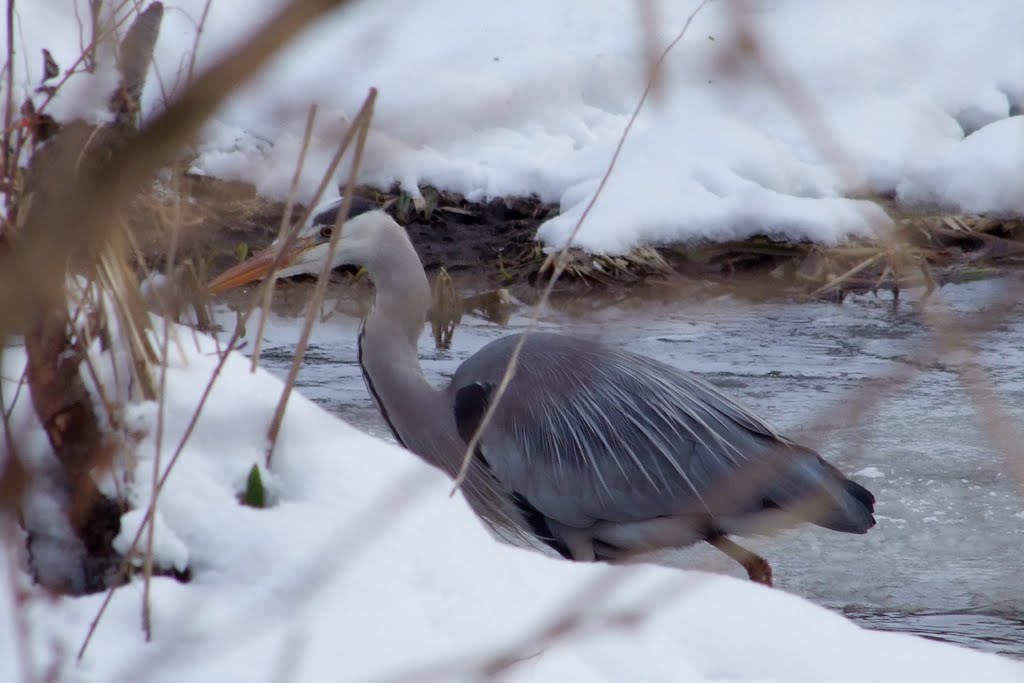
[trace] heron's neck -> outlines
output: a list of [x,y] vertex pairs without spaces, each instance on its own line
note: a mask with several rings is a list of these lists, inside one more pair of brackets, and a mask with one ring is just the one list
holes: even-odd
[[402,234],[402,239],[379,253],[386,263],[368,263],[367,267],[377,290],[373,308],[366,318],[359,336],[359,360],[367,386],[390,428],[402,445],[448,473],[452,464],[445,462],[444,455],[460,449],[453,414],[442,392],[429,384],[423,374],[418,358],[418,340],[421,335],[430,301],[430,290],[423,268],[407,239]]

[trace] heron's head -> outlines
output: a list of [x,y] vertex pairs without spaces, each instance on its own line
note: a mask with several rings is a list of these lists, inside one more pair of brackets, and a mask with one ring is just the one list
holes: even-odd
[[[293,245],[281,259],[277,272],[277,277],[319,273],[328,255],[330,241],[343,200],[339,198],[321,204],[312,212],[310,220],[301,228]],[[376,246],[377,236],[383,224],[392,220],[374,202],[360,198],[354,198],[335,251],[332,268],[342,265],[363,265]],[[269,247],[243,262],[222,273],[208,284],[209,292],[218,293],[267,277],[281,247],[276,239]]]

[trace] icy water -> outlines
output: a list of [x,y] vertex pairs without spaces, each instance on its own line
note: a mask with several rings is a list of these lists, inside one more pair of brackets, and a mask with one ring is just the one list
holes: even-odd
[[[957,364],[968,359],[991,378],[994,395],[1017,429],[1024,429],[1024,304],[997,309],[1001,320],[985,333],[972,337],[973,355],[937,353],[934,335],[913,300],[894,307],[891,297],[862,296],[849,298],[844,304],[775,302],[751,304],[726,297],[698,302],[651,301],[606,307],[579,316],[553,311],[543,317],[542,328],[595,337],[657,358],[706,378],[752,407],[782,431],[814,448],[876,494],[878,526],[865,536],[854,536],[808,527],[747,543],[774,563],[776,586],[836,609],[869,628],[907,632],[1024,658],[1024,462],[1013,463],[990,442],[958,377]],[[335,414],[372,433],[391,439],[367,395],[356,359],[357,317],[336,313],[316,329],[298,384],[302,392]],[[524,327],[528,308],[503,328],[469,316],[463,320],[451,351],[437,352],[428,333],[421,341],[421,362],[430,381],[442,385],[463,360],[489,341]],[[995,280],[944,287],[935,298],[959,326],[992,312],[1008,281]],[[301,323],[297,318],[277,314],[269,327],[262,365],[281,376],[286,372]],[[740,575],[743,570],[715,550],[702,546],[674,554],[672,564]],[[908,378],[885,389],[879,381],[894,377]]]

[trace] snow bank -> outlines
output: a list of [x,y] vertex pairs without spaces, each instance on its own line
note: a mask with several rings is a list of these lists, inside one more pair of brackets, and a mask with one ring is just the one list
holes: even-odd
[[[744,237],[758,232],[828,243],[885,229],[889,222],[879,208],[847,197],[857,189],[896,195],[909,203],[976,212],[1022,213],[1019,170],[1024,152],[1001,121],[1024,107],[1024,5],[1014,0],[822,0],[743,3],[740,19],[755,32],[764,51],[759,61],[736,55],[734,3],[709,2],[668,60],[662,86],[640,117],[609,186],[575,241],[593,252],[622,252],[639,243]],[[385,185],[397,182],[412,192],[424,182],[465,193],[471,198],[532,193],[562,204],[563,215],[542,226],[539,237],[550,245],[562,244],[592,195],[643,87],[647,49],[635,0],[477,2],[470,13],[461,0],[378,0],[353,4],[319,23],[238,92],[207,127],[194,168],[201,173],[254,182],[265,194],[283,196],[289,184],[309,103],[318,102],[321,114],[300,194],[308,199],[345,126],[371,85],[381,90],[363,181]],[[24,91],[36,73],[38,48],[48,46],[64,67],[77,55],[79,25],[63,0],[18,4],[20,53],[30,64],[16,71]],[[204,0],[170,0],[145,103],[151,113],[183,83]],[[197,64],[206,66],[265,19],[282,0],[253,0],[240,13],[232,2],[213,2],[199,44]],[[670,41],[697,3],[652,2],[657,49]],[[103,104],[89,78],[77,78],[57,102],[59,114],[88,112]],[[768,64],[787,86],[785,98],[758,64]],[[109,58],[96,78],[110,80]]]
[[[194,577],[189,585],[158,577],[152,585],[153,641],[145,644],[140,627],[141,580],[118,590],[81,665],[72,659],[103,596],[51,600],[36,596],[25,608],[33,670],[41,672],[56,663],[65,681],[209,681],[264,680],[283,669],[289,681],[366,680],[407,673],[407,680],[467,680],[499,648],[510,648],[516,661],[506,679],[521,681],[758,681],[903,682],[909,680],[1015,682],[1024,678],[1024,665],[1003,658],[902,635],[864,631],[842,617],[790,595],[731,578],[646,566],[623,568],[611,579],[605,566],[575,564],[497,543],[482,527],[460,497],[449,498],[450,481],[406,452],[354,430],[299,396],[292,397],[267,481],[275,505],[261,510],[241,506],[236,498],[252,465],[262,463],[265,429],[282,385],[262,370],[250,375],[247,358],[232,355],[160,499],[156,546],[170,563],[189,562]],[[213,341],[179,329],[168,380],[163,463],[176,447],[217,360]],[[132,424],[143,429],[135,484],[129,484],[129,497],[138,508],[148,503],[157,407],[145,404],[133,411]],[[0,594],[0,680],[14,680],[21,662],[7,589]],[[527,637],[569,605],[584,608],[583,631],[540,646]],[[4,391],[10,401],[23,356],[16,349],[4,353]],[[37,437],[25,395],[17,402],[13,422]],[[123,524],[134,530],[140,513],[128,512]],[[42,448],[40,438],[29,438],[26,447]]]
[[961,140],[943,145],[912,166],[907,175],[898,185],[899,200],[911,205],[936,206],[971,212],[1024,216],[1024,116],[1015,116],[988,124]]

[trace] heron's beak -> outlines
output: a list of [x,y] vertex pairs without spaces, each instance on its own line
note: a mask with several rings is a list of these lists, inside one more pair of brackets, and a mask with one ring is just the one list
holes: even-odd
[[[243,262],[227,270],[209,282],[207,286],[209,292],[213,294],[220,293],[266,277],[274,264],[279,248],[275,243]],[[293,264],[308,250],[316,246],[312,239],[299,239],[284,256],[278,265],[279,271]]]

